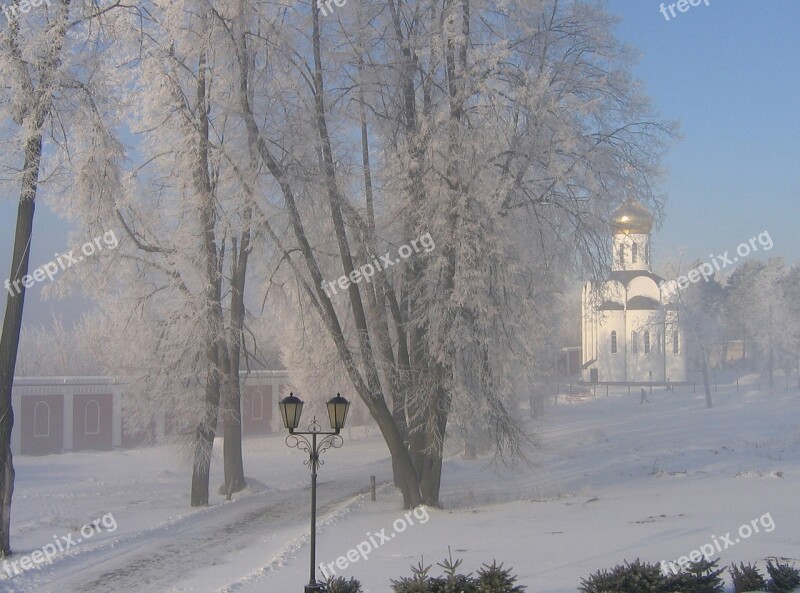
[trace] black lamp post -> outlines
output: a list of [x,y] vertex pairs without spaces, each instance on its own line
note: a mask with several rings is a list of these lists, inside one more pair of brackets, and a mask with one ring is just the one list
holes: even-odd
[[[312,479],[311,502],[310,561],[310,577],[309,584],[305,586],[304,593],[316,593],[325,591],[324,586],[316,581],[316,496],[317,474],[318,467],[324,463],[320,458],[321,454],[331,448],[338,448],[342,446],[344,440],[339,436],[340,430],[344,427],[350,403],[339,394],[326,403],[332,432],[321,431],[321,426],[315,416],[310,424],[307,431],[297,432],[304,403],[290,392],[290,395],[279,402],[279,406],[284,425],[290,431],[285,443],[290,447],[297,448],[309,454],[309,459],[304,463],[310,466]],[[305,437],[312,436],[310,441]],[[319,435],[324,438],[318,440]]]

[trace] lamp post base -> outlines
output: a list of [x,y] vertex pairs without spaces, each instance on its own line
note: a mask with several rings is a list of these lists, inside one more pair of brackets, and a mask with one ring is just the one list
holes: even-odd
[[325,593],[327,590],[324,584],[320,583],[313,584],[307,584],[304,589],[304,593]]

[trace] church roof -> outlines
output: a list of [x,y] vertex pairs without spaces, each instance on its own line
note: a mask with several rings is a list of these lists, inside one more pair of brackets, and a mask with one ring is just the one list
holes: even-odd
[[633,198],[629,198],[616,210],[612,216],[612,227],[616,233],[620,233],[649,234],[652,229],[654,222],[654,217],[645,206]]
[[617,310],[621,311],[625,309],[624,305],[615,302],[610,300],[606,300],[598,309],[600,311],[604,311]]
[[645,296],[637,295],[628,300],[626,310],[658,310],[660,306],[659,302],[651,298]]

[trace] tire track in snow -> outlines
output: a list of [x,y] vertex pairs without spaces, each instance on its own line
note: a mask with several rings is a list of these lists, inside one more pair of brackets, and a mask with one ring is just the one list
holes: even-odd
[[[51,565],[30,571],[2,583],[3,590],[12,593],[40,592],[45,593],[129,593],[137,591],[183,591],[179,584],[202,569],[227,563],[229,557],[252,546],[263,545],[261,538],[276,527],[307,529],[308,505],[307,496],[297,496],[297,491],[267,491],[188,514],[154,528],[104,542],[91,548],[84,547],[67,556],[60,557]],[[336,518],[326,514],[343,505],[347,508],[362,497],[363,490],[354,491],[351,482],[325,483],[329,501],[319,506],[321,525]],[[280,550],[282,555],[291,547],[291,543]]]
[[[219,589],[214,593],[236,593],[266,577],[266,575],[284,566],[297,555],[298,550],[308,543],[310,537],[307,531],[290,541],[266,564],[247,575],[237,579]],[[330,525],[363,505],[366,499],[366,493],[360,493],[347,500],[336,503],[331,503],[320,509],[320,519],[317,524],[318,528]],[[377,490],[382,493],[388,491],[392,483],[386,482],[378,486]]]

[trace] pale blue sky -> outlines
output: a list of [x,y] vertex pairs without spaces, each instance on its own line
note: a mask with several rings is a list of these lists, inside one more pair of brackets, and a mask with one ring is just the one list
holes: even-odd
[[[800,106],[800,3],[795,0],[709,0],[667,21],[654,0],[608,0],[609,10],[621,18],[617,36],[640,50],[641,59],[635,70],[663,118],[680,121],[682,138],[671,145],[666,162],[668,170],[661,189],[669,196],[666,221],[654,238],[654,255],[657,262],[683,254],[684,262],[724,253],[766,230],[773,239],[774,249],[762,255],[782,255],[790,262],[800,261]],[[66,248],[68,227],[41,204],[37,211],[31,262],[31,269],[44,264]],[[52,309],[71,320],[79,302],[40,301],[42,285],[28,291],[26,323],[46,322]],[[16,209],[12,196],[5,195],[0,203],[0,282],[7,278]]]
[[617,29],[619,38],[637,48],[642,56],[635,71],[663,117],[680,121],[682,138],[671,146],[666,162],[668,172],[662,187],[669,199],[664,227],[654,236],[654,256],[658,260],[684,252],[684,260],[707,259],[709,254],[722,254],[766,229],[775,243],[768,255],[781,255],[791,262],[800,261],[800,149],[800,36],[797,29],[800,18],[800,3],[795,0],[709,0],[667,21],[659,10],[661,3],[650,0],[609,0],[609,10],[623,19]]

